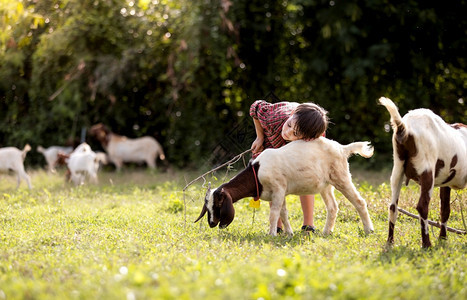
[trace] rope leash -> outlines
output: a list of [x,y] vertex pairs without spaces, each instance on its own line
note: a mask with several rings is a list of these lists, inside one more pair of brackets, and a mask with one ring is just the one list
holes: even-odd
[[[398,211],[399,211],[404,214],[416,219],[420,219],[418,215],[413,214],[399,207],[398,206]],[[463,235],[467,234],[467,232],[465,231],[449,227],[446,226],[447,231],[449,231],[458,234]],[[436,227],[441,228],[441,224],[439,222],[435,222],[430,220],[427,220],[430,225]]]

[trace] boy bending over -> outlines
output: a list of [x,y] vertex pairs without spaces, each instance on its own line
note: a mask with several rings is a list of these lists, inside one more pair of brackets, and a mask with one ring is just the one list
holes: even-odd
[[[308,141],[324,135],[328,125],[327,111],[318,105],[313,103],[308,103],[282,102],[274,104],[269,103],[263,100],[257,100],[250,106],[250,115],[253,119],[257,136],[251,147],[255,159],[265,148],[280,148],[288,142],[302,139]],[[315,232],[314,221],[314,195],[302,195],[300,199],[304,219],[301,230],[305,232]],[[279,218],[278,225],[278,233],[282,231],[282,224]]]

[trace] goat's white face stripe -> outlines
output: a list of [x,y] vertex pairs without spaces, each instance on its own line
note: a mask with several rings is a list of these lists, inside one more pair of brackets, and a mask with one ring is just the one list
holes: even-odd
[[217,189],[212,189],[209,195],[207,195],[206,207],[211,217],[211,220],[208,221],[213,222],[213,207],[214,203],[213,198],[213,194],[216,190]]

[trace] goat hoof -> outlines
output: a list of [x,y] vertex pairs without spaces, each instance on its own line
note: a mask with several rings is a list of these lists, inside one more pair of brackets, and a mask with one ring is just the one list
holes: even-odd
[[394,245],[395,244],[391,243],[386,242],[383,248],[383,251],[386,252],[387,252],[393,249]]
[[428,249],[432,247],[432,244],[430,243],[423,243],[422,247],[425,249]]

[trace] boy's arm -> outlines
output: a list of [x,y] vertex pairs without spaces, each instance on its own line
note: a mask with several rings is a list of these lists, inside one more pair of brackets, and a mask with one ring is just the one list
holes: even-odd
[[253,118],[256,134],[257,137],[256,138],[251,147],[253,154],[260,152],[263,150],[264,136],[264,132],[262,127],[258,119],[257,118]]

